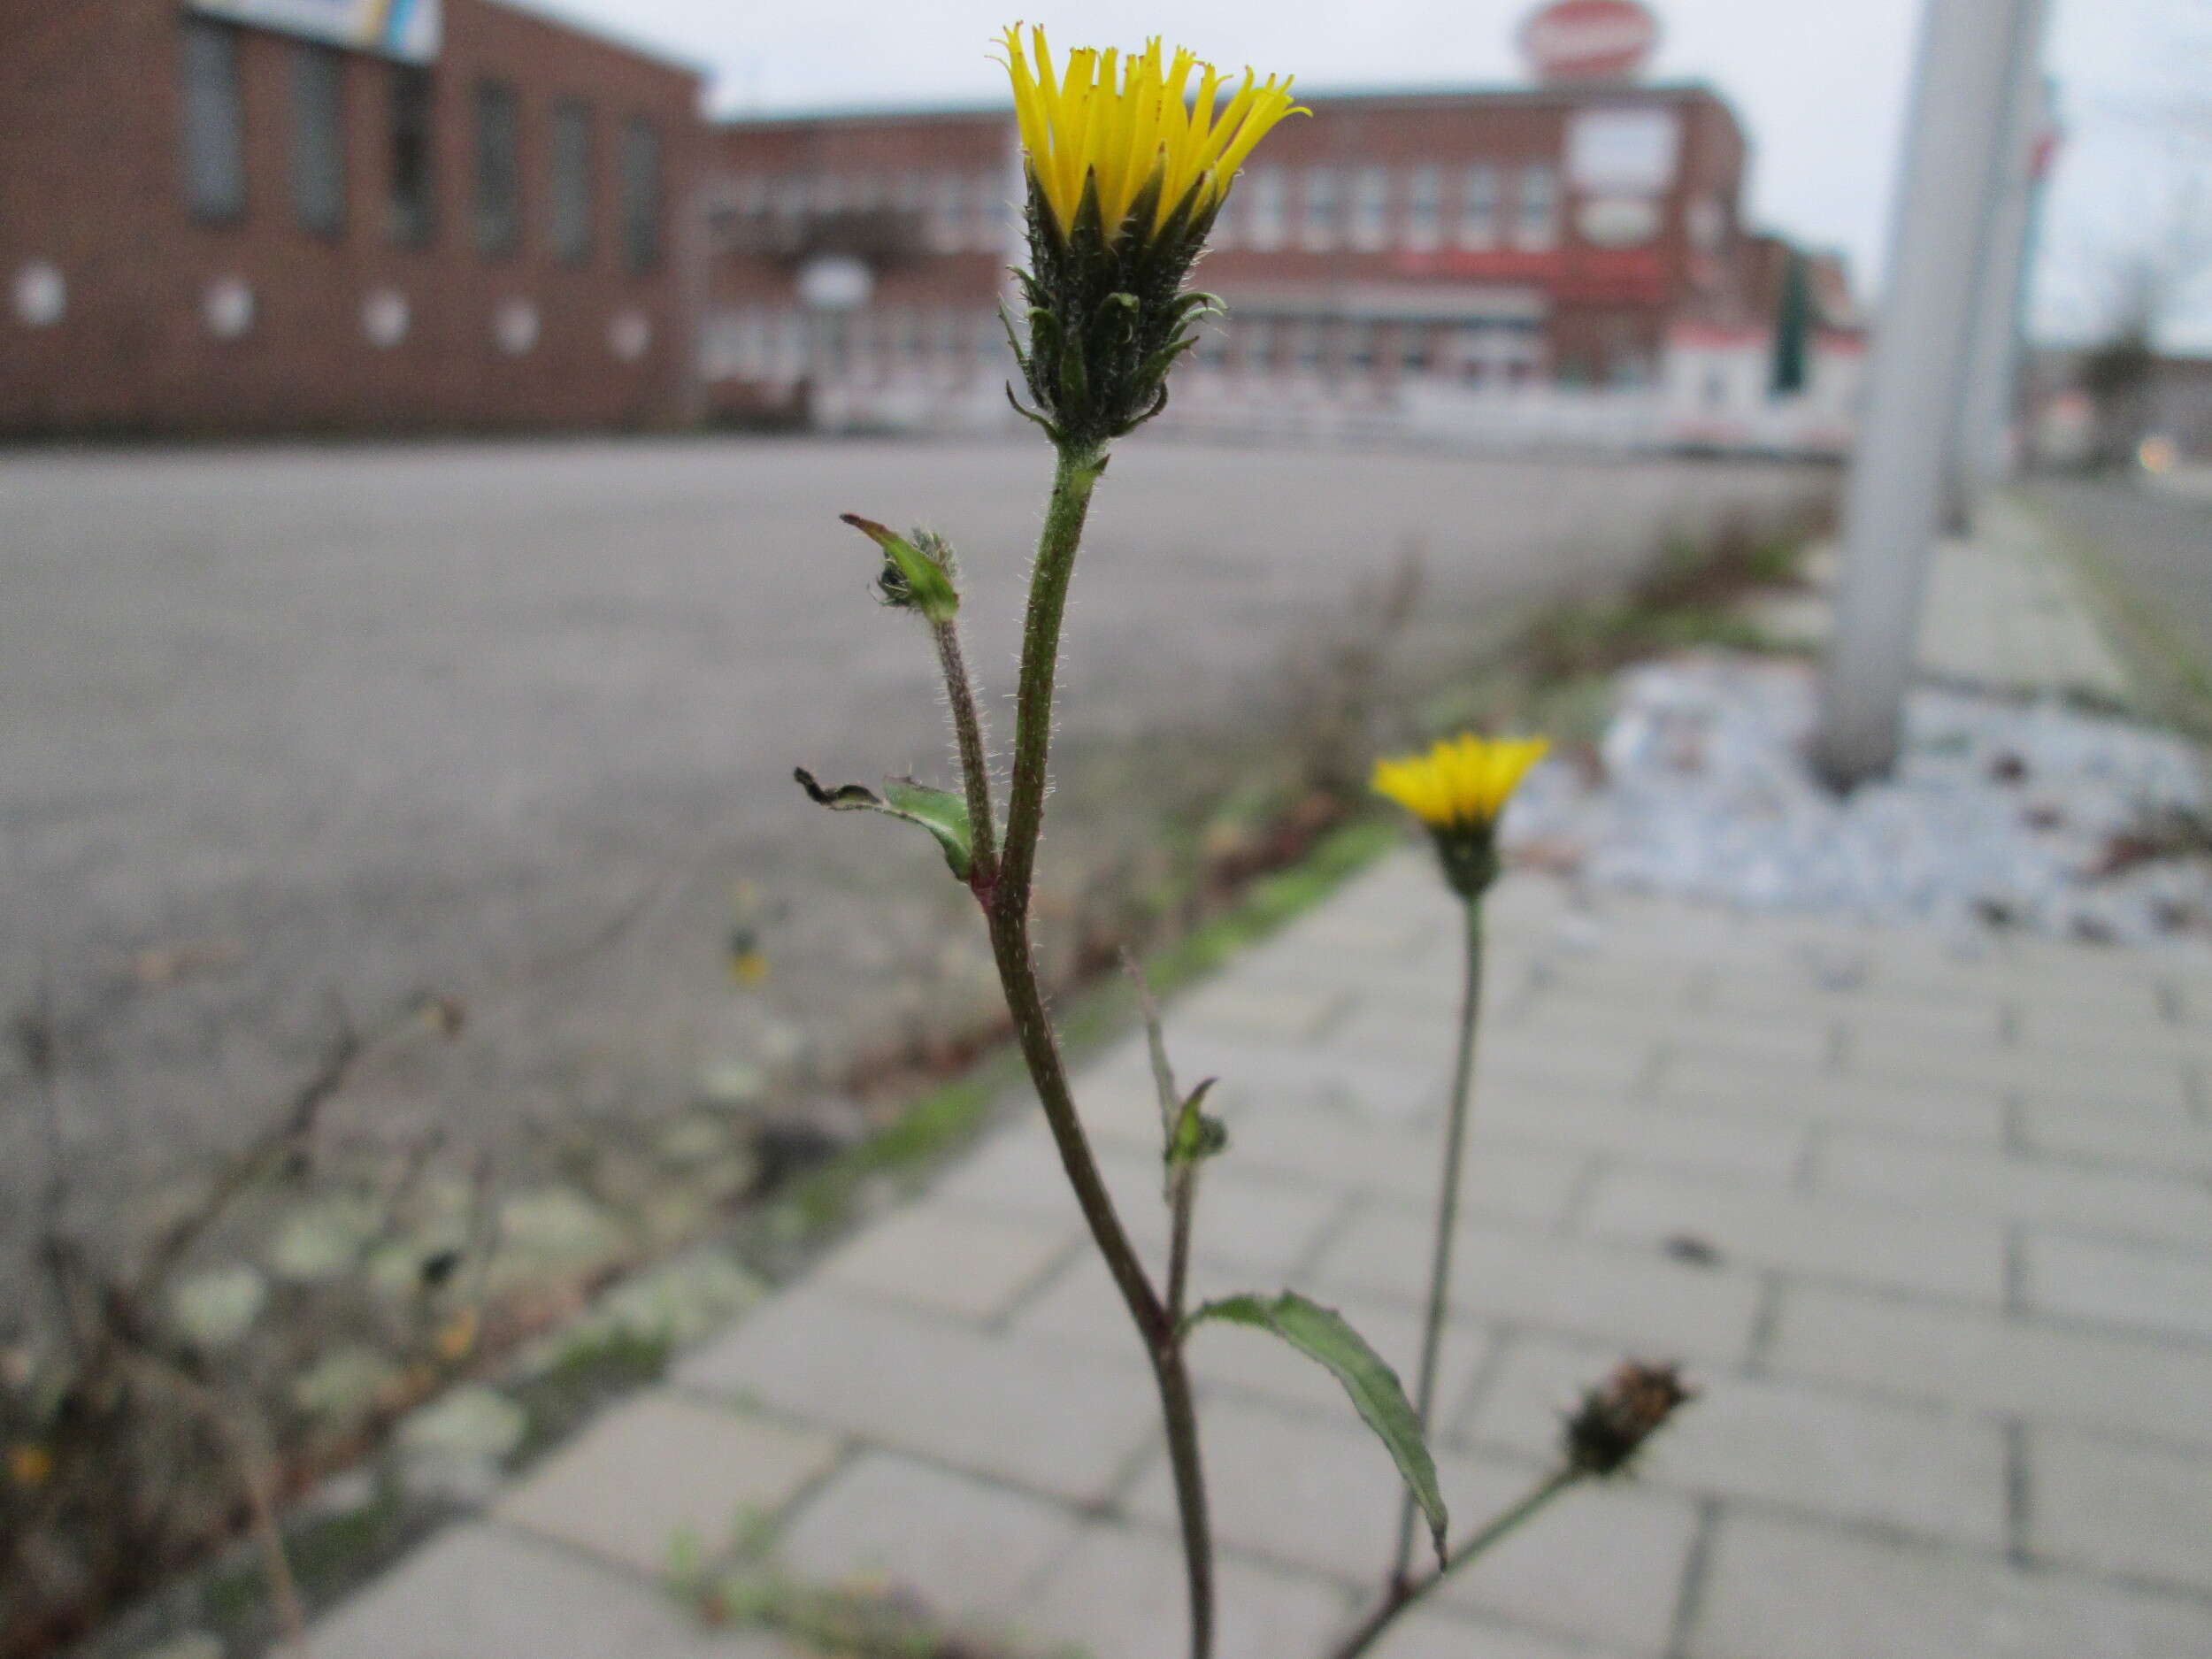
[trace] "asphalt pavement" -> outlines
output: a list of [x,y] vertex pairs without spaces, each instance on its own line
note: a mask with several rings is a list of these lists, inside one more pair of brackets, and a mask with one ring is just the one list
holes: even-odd
[[[264,1121],[345,1008],[365,1018],[418,986],[468,995],[480,1016],[462,1043],[371,1079],[346,1129],[372,1137],[427,1125],[498,1149],[581,1116],[650,1116],[677,1102],[704,1071],[810,1054],[828,1078],[841,1037],[904,1011],[916,964],[947,937],[943,910],[905,904],[899,889],[932,856],[881,826],[823,819],[789,783],[795,762],[841,777],[942,769],[940,712],[922,643],[870,602],[871,550],[835,519],[846,509],[949,533],[969,574],[972,657],[1000,706],[1048,457],[1042,445],[710,439],[219,450],[23,451],[0,461],[0,997],[17,1009],[50,986],[67,1044],[62,1122],[82,1188],[121,1196],[173,1179]],[[1418,543],[1428,572],[1421,625],[1448,647],[1533,597],[1617,581],[1651,552],[1660,529],[1797,497],[1828,475],[1774,465],[1240,450],[1134,442],[1118,457],[1099,497],[1068,626],[1065,740],[1129,747],[1168,728],[1233,726],[1265,696],[1291,641]],[[735,991],[721,969],[737,883],[746,882],[776,971],[760,991]],[[40,1163],[29,1112],[0,1110],[0,1209],[22,1197]],[[7,1107],[24,1104],[24,1079],[0,1071]]]

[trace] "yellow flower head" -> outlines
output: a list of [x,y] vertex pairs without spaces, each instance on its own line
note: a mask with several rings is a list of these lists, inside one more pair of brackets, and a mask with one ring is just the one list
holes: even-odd
[[1484,832],[1492,827],[1523,777],[1549,751],[1547,739],[1494,740],[1463,733],[1458,738],[1438,741],[1427,754],[1378,761],[1371,787],[1404,807],[1434,832]]
[[27,1490],[35,1490],[43,1486],[53,1473],[55,1463],[53,1454],[44,1446],[33,1442],[21,1442],[8,1448],[6,1462],[9,1474],[15,1486]]
[[1025,53],[1018,24],[1006,29],[1002,37],[1024,147],[1039,190],[1064,235],[1074,225],[1087,180],[1094,180],[1104,234],[1110,243],[1144,189],[1156,178],[1160,188],[1148,232],[1157,231],[1189,197],[1194,219],[1217,210],[1247,156],[1273,126],[1294,111],[1289,77],[1257,83],[1248,68],[1233,93],[1226,77],[1185,49],[1166,58],[1156,36],[1140,52],[1079,49],[1068,53],[1064,71],[1056,72],[1042,27],[1032,27]]

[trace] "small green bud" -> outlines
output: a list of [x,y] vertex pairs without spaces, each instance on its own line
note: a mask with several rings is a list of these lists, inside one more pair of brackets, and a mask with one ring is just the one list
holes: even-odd
[[841,519],[874,541],[885,554],[885,565],[877,584],[886,603],[895,608],[917,610],[933,626],[950,622],[957,613],[960,600],[954,580],[954,563],[949,547],[941,537],[918,530],[911,541],[879,523],[848,512]]

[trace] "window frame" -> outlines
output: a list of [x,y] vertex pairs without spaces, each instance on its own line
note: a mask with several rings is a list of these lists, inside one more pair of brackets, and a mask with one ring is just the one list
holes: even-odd
[[1392,170],[1382,165],[1363,165],[1354,170],[1350,194],[1347,242],[1352,248],[1363,251],[1380,251],[1391,244]]
[[1301,181],[1298,222],[1298,244],[1308,251],[1325,251],[1338,246],[1338,222],[1343,208],[1339,169],[1328,164],[1317,164],[1304,168]]
[[[591,98],[579,93],[563,93],[549,103],[547,121],[547,196],[546,232],[549,249],[557,262],[572,268],[589,265],[596,248],[598,223],[598,141],[596,111]],[[567,146],[573,137],[581,146],[572,154]]]
[[1468,163],[1462,173],[1455,240],[1460,248],[1471,250],[1492,250],[1500,245],[1500,211],[1502,197],[1502,171],[1494,162],[1478,160]]
[[438,82],[434,72],[426,65],[396,62],[388,65],[385,115],[385,203],[388,240],[398,247],[421,249],[434,244],[440,222],[436,143]]
[[1524,164],[1517,169],[1511,234],[1512,246],[1521,251],[1548,251],[1556,247],[1560,239],[1561,189],[1558,167],[1548,161],[1535,161]]
[[[661,268],[666,258],[666,154],[661,130],[649,116],[634,111],[624,119],[617,141],[617,227],[625,273],[634,277],[643,277]],[[644,158],[642,171],[635,165],[639,157]]]
[[[293,42],[290,74],[290,127],[289,165],[291,204],[294,224],[309,234],[331,241],[342,240],[347,225],[349,146],[346,117],[346,56],[337,49],[313,41]],[[327,148],[320,159],[326,169],[328,195],[326,210],[312,196],[319,184],[311,173],[310,152],[314,148]],[[317,106],[314,100],[326,95],[327,104]]]
[[192,219],[205,225],[234,225],[246,218],[250,196],[241,29],[228,23],[196,15],[183,19],[179,58],[180,98],[180,159],[184,204]]
[[524,240],[522,142],[522,96],[515,81],[500,76],[480,75],[471,89],[474,241],[479,256],[488,260],[507,261],[520,253]]

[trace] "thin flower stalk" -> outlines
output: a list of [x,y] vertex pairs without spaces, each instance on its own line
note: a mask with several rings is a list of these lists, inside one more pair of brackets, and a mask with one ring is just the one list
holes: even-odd
[[[1416,1415],[1425,1434],[1432,1423],[1442,1332],[1448,1313],[1451,1260],[1455,1244],[1481,1003],[1484,895],[1499,873],[1495,824],[1516,787],[1548,749],[1544,739],[1495,741],[1465,734],[1434,744],[1427,754],[1381,760],[1375,768],[1373,787],[1409,810],[1430,832],[1447,883],[1461,899],[1464,935],[1463,993],[1415,1401]],[[1402,1596],[1409,1586],[1418,1506],[1409,1492],[1402,1508],[1386,1600]]]

